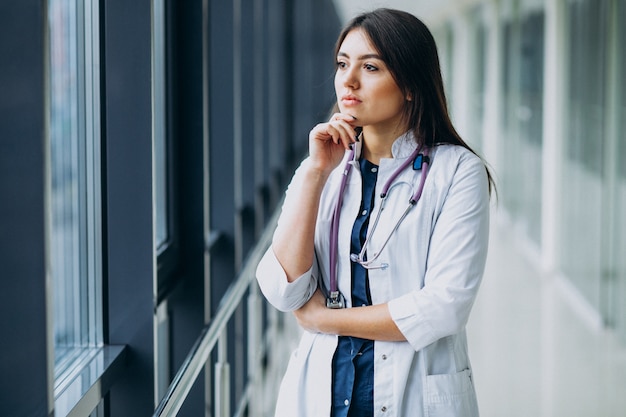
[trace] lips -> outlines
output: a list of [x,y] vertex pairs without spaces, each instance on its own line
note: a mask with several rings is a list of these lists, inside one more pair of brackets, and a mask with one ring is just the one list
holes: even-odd
[[361,103],[361,101],[357,96],[350,94],[346,94],[341,97],[341,100],[343,104],[348,106],[352,105],[356,105]]

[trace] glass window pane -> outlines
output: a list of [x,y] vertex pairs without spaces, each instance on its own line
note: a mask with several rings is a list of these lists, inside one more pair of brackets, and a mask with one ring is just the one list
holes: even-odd
[[523,16],[513,16],[503,26],[502,61],[503,74],[502,87],[504,109],[501,120],[502,144],[499,151],[502,169],[500,173],[502,185],[502,198],[507,210],[515,221],[538,246],[541,238],[541,192],[540,188],[542,172],[543,89],[544,53],[544,13],[535,11]]
[[486,27],[483,21],[481,8],[477,8],[472,14],[471,38],[471,51],[470,56],[472,60],[470,81],[469,86],[470,92],[468,114],[469,112],[468,129],[468,134],[465,139],[472,147],[476,152],[482,152],[484,117],[485,85],[486,61],[487,46]]
[[154,187],[156,211],[156,248],[162,248],[169,238],[168,227],[168,208],[167,181],[168,175],[167,156],[166,135],[165,62],[165,38],[164,5],[163,0],[153,0],[152,60],[153,84],[152,88],[153,94],[153,132],[154,154]]
[[[619,131],[621,133],[618,138],[619,147],[620,151],[618,160],[621,162],[618,165],[621,185],[626,185],[626,164],[622,162],[626,160],[626,81],[623,76],[626,72],[626,23],[626,3],[620,1],[619,6],[619,17],[615,20],[618,22],[619,36],[617,44],[619,61],[618,74],[622,74],[618,78],[621,85],[619,87],[620,118],[621,124]],[[626,233],[621,235],[626,239]],[[621,191],[626,193],[626,188]],[[626,253],[626,249],[620,253]],[[626,205],[623,206],[626,210]],[[619,211],[623,213],[626,211]]]
[[541,184],[543,172],[542,167],[543,137],[543,85],[544,63],[544,15],[542,11],[530,13],[523,18],[521,23],[520,66],[519,78],[520,92],[516,113],[519,125],[520,154],[516,155],[517,160],[518,172],[524,179],[522,189],[514,191],[523,194],[523,218],[526,225],[528,236],[539,246],[541,242],[542,224],[541,219],[542,193],[537,184]]
[[50,101],[49,114],[49,142],[50,232],[48,244],[53,288],[55,359],[57,376],[83,349],[101,344],[100,234],[99,95],[98,29],[97,6],[93,8],[90,2],[76,2],[68,0],[48,0],[50,53],[49,74]]
[[502,74],[501,85],[503,110],[501,111],[500,128],[502,143],[499,149],[498,158],[501,162],[502,169],[500,173],[503,204],[514,220],[519,218],[524,198],[517,190],[521,189],[521,182],[524,177],[518,173],[516,167],[518,163],[519,145],[517,138],[515,120],[513,116],[515,114],[517,90],[516,79],[517,64],[519,55],[517,53],[519,41],[519,35],[518,24],[511,17],[502,26],[502,45],[501,62]]
[[603,155],[606,138],[605,124],[606,120],[605,98],[606,84],[606,30],[608,22],[608,0],[577,0],[568,2],[566,16],[568,28],[568,61],[566,66],[568,82],[565,127],[565,154],[562,190],[563,207],[561,249],[561,268],[597,311],[602,311],[602,255],[603,179]]
[[[620,124],[618,128],[618,140],[617,166],[618,174],[616,183],[617,205],[615,212],[617,213],[617,240],[614,260],[617,264],[616,267],[619,292],[617,296],[616,304],[618,311],[617,323],[622,340],[626,343],[626,256],[626,215],[626,179],[626,154],[626,81],[622,75],[618,76],[619,87],[618,112]],[[616,51],[619,57],[617,74],[624,74],[626,70],[626,24],[626,2],[618,2],[619,13],[617,18],[619,34]]]

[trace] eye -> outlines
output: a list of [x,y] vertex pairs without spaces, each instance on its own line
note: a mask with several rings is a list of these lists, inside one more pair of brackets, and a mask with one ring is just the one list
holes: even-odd
[[371,64],[365,64],[364,67],[367,71],[373,72],[378,70],[378,67],[375,66]]
[[338,69],[342,69],[346,68],[347,64],[346,62],[342,61],[338,61],[337,60],[336,65]]

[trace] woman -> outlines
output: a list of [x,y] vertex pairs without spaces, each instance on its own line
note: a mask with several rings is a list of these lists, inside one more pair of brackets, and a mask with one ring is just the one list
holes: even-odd
[[483,162],[458,135],[449,120],[434,38],[422,22],[410,14],[394,10],[380,9],[358,16],[342,31],[337,42],[335,85],[338,109],[331,119],[312,128],[309,137],[310,154],[295,173],[287,193],[273,243],[258,266],[257,279],[266,298],[281,311],[292,311],[305,331],[296,352],[292,355],[280,391],[275,415],[292,417],[347,416],[477,416],[478,412],[466,342],[465,326],[482,277],[487,252],[490,176]]

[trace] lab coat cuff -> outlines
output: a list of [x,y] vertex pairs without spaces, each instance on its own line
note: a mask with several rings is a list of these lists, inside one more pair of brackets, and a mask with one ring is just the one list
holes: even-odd
[[432,343],[436,338],[430,323],[426,319],[425,315],[420,314],[418,307],[417,295],[414,291],[409,293],[388,302],[388,308],[392,319],[409,344],[417,351],[422,349]]
[[276,256],[271,246],[261,260],[257,268],[257,281],[262,292],[269,302],[280,311],[287,312],[296,310],[303,306],[311,297],[317,288],[315,280],[312,277],[312,268],[291,282],[288,281],[286,274]]

